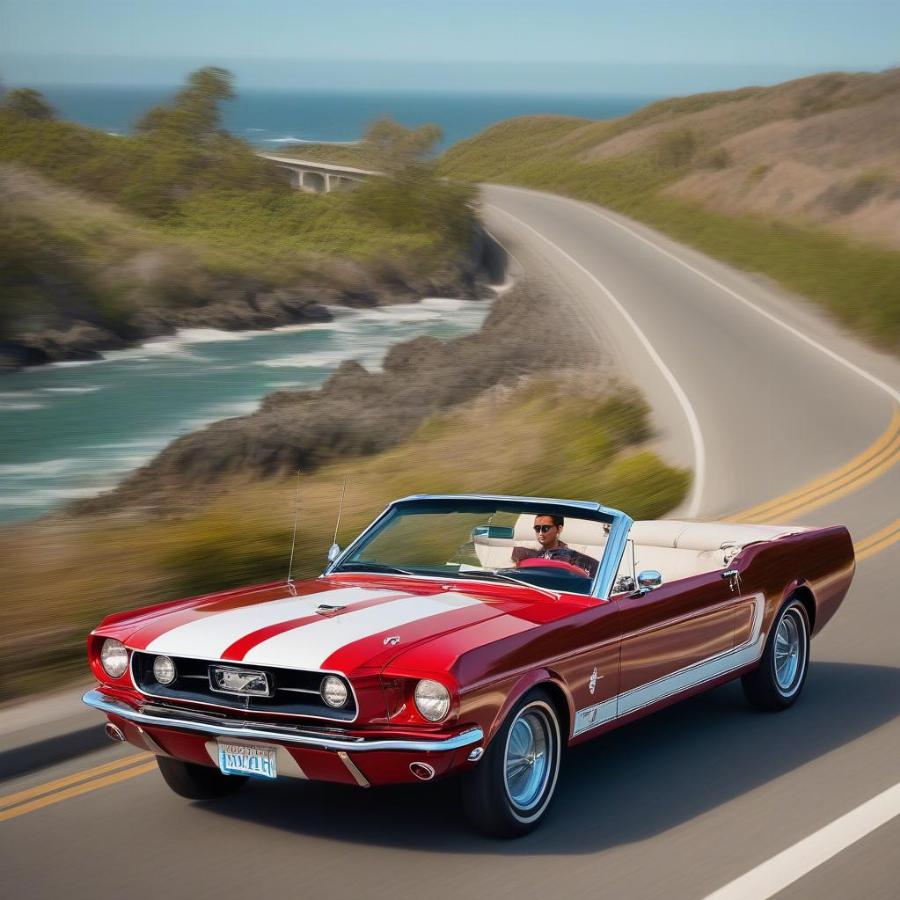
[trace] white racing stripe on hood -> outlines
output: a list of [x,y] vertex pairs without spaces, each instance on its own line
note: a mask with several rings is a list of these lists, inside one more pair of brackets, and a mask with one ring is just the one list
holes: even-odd
[[314,615],[318,605],[351,606],[364,601],[395,596],[398,592],[355,587],[348,587],[314,593],[304,596],[289,596],[276,600],[245,606],[215,614],[199,613],[197,619],[174,628],[157,637],[148,644],[146,651],[178,656],[195,657],[203,659],[219,659],[224,651],[236,641],[248,634],[261,628],[308,615]]
[[413,596],[313,623],[276,636],[258,645],[248,652],[243,661],[250,663],[318,670],[332,654],[351,643],[414,622],[454,610],[480,604],[481,601],[454,593],[427,596]]

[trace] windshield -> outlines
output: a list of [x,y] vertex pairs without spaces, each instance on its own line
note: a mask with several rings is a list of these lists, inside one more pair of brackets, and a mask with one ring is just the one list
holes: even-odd
[[449,502],[422,501],[398,504],[333,570],[345,572],[380,572],[426,576],[518,580],[539,588],[590,594],[609,535],[609,523],[598,518],[585,518],[560,505],[503,501],[457,501]]

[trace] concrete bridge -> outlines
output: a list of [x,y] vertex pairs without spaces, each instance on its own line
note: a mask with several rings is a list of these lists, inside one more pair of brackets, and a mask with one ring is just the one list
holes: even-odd
[[313,193],[330,192],[334,190],[349,189],[369,177],[382,175],[379,171],[369,170],[317,161],[311,161],[290,157],[261,153],[259,156],[275,163],[288,172],[292,183],[298,189]]

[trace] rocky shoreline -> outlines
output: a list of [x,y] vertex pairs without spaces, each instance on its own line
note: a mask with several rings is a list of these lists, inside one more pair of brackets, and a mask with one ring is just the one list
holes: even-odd
[[201,296],[191,295],[180,303],[139,303],[134,312],[115,324],[98,318],[66,283],[47,277],[41,288],[54,299],[55,315],[17,323],[9,337],[0,340],[0,373],[60,361],[100,360],[104,351],[123,349],[188,328],[212,328],[225,331],[262,330],[287,325],[331,321],[330,306],[358,308],[413,302],[427,296],[446,296],[464,299],[480,299],[493,295],[489,285],[498,250],[487,235],[479,232],[466,256],[425,277],[404,272],[393,266],[378,267],[348,262],[331,262],[302,283],[276,287],[248,277],[219,278],[205,285]]
[[491,388],[519,383],[525,377],[580,367],[603,368],[594,341],[573,317],[555,316],[552,328],[547,328],[545,312],[550,302],[557,311],[565,307],[564,298],[550,298],[546,288],[530,281],[499,295],[480,332],[444,341],[424,336],[395,345],[387,354],[380,372],[371,372],[353,360],[344,362],[317,390],[279,391],[267,396],[258,410],[245,416],[222,420],[174,441],[148,463],[107,494],[71,503],[67,511],[77,514],[173,514],[209,499],[213,486],[232,477],[267,478],[299,470],[309,472],[338,458],[361,457],[390,449],[406,439],[433,414],[467,402]]

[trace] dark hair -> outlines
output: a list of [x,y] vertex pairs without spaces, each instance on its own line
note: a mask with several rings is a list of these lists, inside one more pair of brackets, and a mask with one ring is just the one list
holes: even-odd
[[535,515],[535,518],[542,517],[548,517],[552,519],[555,526],[560,527],[564,526],[564,517],[559,515],[544,513],[539,513]]

